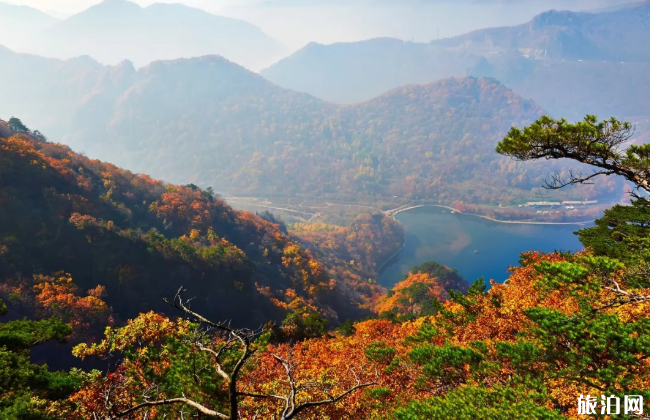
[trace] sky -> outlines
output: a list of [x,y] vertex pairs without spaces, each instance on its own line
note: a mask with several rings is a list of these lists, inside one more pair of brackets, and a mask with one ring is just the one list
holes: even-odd
[[[262,4],[269,4],[271,0],[128,0],[139,4],[143,7],[157,2],[180,3],[216,14],[241,19],[256,25],[294,51],[312,41],[323,43],[352,41],[380,36],[389,36],[402,39],[429,42],[436,33],[455,35],[474,29],[471,18],[465,17],[457,22],[447,18],[442,19],[442,15],[458,15],[455,11],[436,13],[438,16],[409,13],[408,9],[399,11],[376,8],[371,11],[361,6],[364,2],[351,2],[347,6],[345,1],[331,1],[332,7],[289,8],[247,7]],[[84,10],[103,0],[0,0],[4,2],[29,6],[40,10],[59,18],[64,18]],[[281,3],[294,5],[300,2],[295,0]]]
[[[459,35],[479,28],[520,24],[526,22],[540,12],[553,8],[564,8],[568,5],[574,6],[576,11],[583,7],[619,3],[632,0],[447,0],[406,2],[402,0],[323,1],[295,0],[131,0],[145,7],[156,2],[180,3],[216,14],[244,20],[256,25],[269,35],[281,42],[290,50],[296,50],[313,41],[324,44],[353,41],[383,36],[420,42]],[[60,18],[66,17],[84,10],[103,0],[0,0],[4,2],[30,6]],[[286,7],[249,7],[271,3],[281,4]],[[311,3],[312,7],[295,7]]]
[[[93,5],[101,2],[103,0],[1,0],[4,2],[13,4],[29,6],[41,10],[54,16],[62,18],[82,11]],[[161,0],[130,0],[141,5],[146,6],[153,3],[181,3],[206,10],[212,12],[217,12],[223,8],[248,2],[250,0],[175,0],[171,1]]]

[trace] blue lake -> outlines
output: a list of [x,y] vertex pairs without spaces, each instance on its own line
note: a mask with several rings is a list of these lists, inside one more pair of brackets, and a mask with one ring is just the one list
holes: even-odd
[[576,251],[583,248],[577,237],[573,232],[587,226],[583,225],[545,225],[500,223],[474,216],[456,213],[452,214],[450,210],[434,207],[423,207],[400,213],[395,218],[404,225],[406,242],[405,248],[382,269],[379,278],[380,284],[389,288],[402,279],[412,267],[428,261],[435,261],[458,270],[461,275],[471,282],[483,275],[486,281],[493,279],[498,282],[504,282],[508,276],[507,270],[510,266],[517,265],[520,253],[527,250],[549,252],[557,250],[568,251]]

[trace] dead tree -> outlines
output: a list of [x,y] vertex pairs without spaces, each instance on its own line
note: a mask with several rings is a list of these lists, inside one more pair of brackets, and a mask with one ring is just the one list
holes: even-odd
[[[122,420],[131,419],[133,415],[141,413],[144,419],[149,419],[149,410],[155,407],[176,405],[192,409],[204,417],[228,420],[239,420],[241,415],[239,407],[241,398],[272,399],[282,402],[284,407],[278,420],[286,420],[295,419],[298,414],[308,409],[338,402],[358,390],[375,385],[378,380],[378,371],[374,371],[374,380],[367,382],[362,381],[361,375],[351,368],[351,374],[355,379],[355,384],[344,391],[337,394],[332,393],[332,387],[314,383],[298,384],[295,379],[297,365],[291,352],[287,359],[273,354],[274,359],[283,367],[289,386],[288,395],[259,394],[240,391],[238,385],[242,370],[254,355],[255,351],[252,347],[255,338],[260,334],[261,330],[238,329],[232,328],[228,322],[213,322],[189,308],[189,301],[182,298],[185,289],[181,287],[171,301],[164,299],[164,301],[182,312],[192,321],[204,327],[186,339],[186,343],[211,356],[214,370],[224,381],[227,386],[228,404],[228,412],[222,412],[193,400],[184,395],[173,398],[155,398],[160,394],[159,389],[155,386],[142,393],[143,402],[125,410],[118,411],[114,410],[111,401],[117,389],[108,388],[104,394],[105,405],[111,414],[107,416],[96,416],[96,420]],[[307,390],[317,390],[323,394],[324,398],[315,401],[297,402],[298,393]],[[223,360],[224,354],[237,346],[240,354],[231,370],[225,369]],[[215,331],[223,334],[225,338],[222,344],[216,349],[207,344],[206,338]],[[186,418],[182,408],[179,413],[181,419]]]

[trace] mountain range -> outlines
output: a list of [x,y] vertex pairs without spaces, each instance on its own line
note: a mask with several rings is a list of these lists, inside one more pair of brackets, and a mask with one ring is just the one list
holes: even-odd
[[650,38],[650,1],[602,13],[546,12],[524,25],[482,30],[457,37],[424,44],[382,38],[365,41],[327,45],[311,44],[261,72],[264,77],[281,86],[306,92],[333,102],[350,103],[367,100],[389,89],[411,83],[429,83],[442,77],[457,76],[494,77],[519,93],[534,100],[548,112],[573,119],[580,118],[587,113],[634,118],[644,114],[650,105],[647,88],[650,84],[650,56],[644,41]]
[[[224,58],[212,55],[187,59],[157,61],[138,69],[130,60],[108,67],[85,55],[64,61],[0,50],[0,113],[2,117],[19,116],[30,126],[91,156],[173,182],[211,186],[224,193],[263,196],[304,196],[345,200],[376,199],[384,196],[449,204],[459,200],[469,203],[517,202],[530,197],[549,169],[534,165],[524,166],[496,155],[493,148],[513,125],[525,125],[547,112],[577,120],[587,113],[618,116],[636,122],[648,120],[649,61],[609,61],[578,59],[560,41],[570,36],[598,46],[605,55],[612,40],[597,34],[629,17],[631,30],[642,35],[644,25],[632,15],[647,12],[650,2],[610,12],[589,14],[548,12],[527,25],[476,32],[460,38],[425,44],[383,38],[328,46],[313,44],[266,70],[260,76]],[[67,21],[83,21],[90,16],[111,21],[97,10],[127,7],[135,18],[152,10],[167,10],[165,6],[144,8],[121,0],[109,0]],[[542,53],[538,39],[549,38],[554,33],[552,54]],[[337,105],[339,95],[355,101],[352,105]],[[636,45],[617,53],[634,55]],[[578,194],[593,196],[595,189],[589,187]],[[516,38],[517,44],[509,49],[506,40]],[[600,191],[615,192],[616,184]],[[582,30],[590,33],[581,38],[575,35]],[[495,51],[485,53],[488,43]]]
[[[327,44],[379,37],[391,37],[399,39],[426,42],[443,37],[452,37],[483,28],[518,25],[531,19],[536,15],[552,9],[582,11],[617,6],[632,0],[416,0],[328,0],[266,0],[254,1],[238,0],[229,2],[231,6],[221,9],[218,13],[252,22],[295,50],[313,41],[323,44]],[[205,7],[211,7],[210,2],[204,0]]]
[[536,59],[550,58],[572,60],[650,62],[650,52],[647,47],[647,41],[650,37],[650,0],[633,6],[597,13],[582,13],[552,10],[539,15],[529,22],[519,26],[486,29],[477,31],[461,36],[433,42],[433,44],[449,48],[491,54],[516,50]]
[[[538,166],[517,164],[493,153],[495,145],[513,125],[527,124],[543,114],[543,109],[491,78],[452,78],[425,85],[408,85],[391,91],[366,102],[350,106],[340,106],[304,93],[284,89],[221,57],[211,56],[170,61],[159,61],[138,70],[129,62],[106,68],[87,58],[64,61],[46,59],[3,51],[12,61],[11,71],[0,69],[0,115],[21,116],[18,111],[25,111],[25,123],[56,140],[60,140],[91,157],[111,161],[133,171],[146,173],[169,181],[211,186],[223,193],[266,196],[306,196],[346,200],[373,199],[383,195],[448,203],[458,199],[469,203],[504,202],[528,198],[540,183]],[[39,104],[29,111],[29,102]]]
[[264,33],[257,27],[244,21],[210,14],[202,10],[179,4],[155,3],[143,8],[137,4],[126,0],[106,0],[66,19],[59,21],[32,9],[25,9],[31,14],[21,17],[18,12],[23,8],[12,7],[4,19],[23,29],[18,38],[9,32],[3,36],[4,29],[0,29],[0,44],[16,50],[48,57],[66,59],[87,55],[105,64],[116,64],[125,59],[131,60],[137,66],[146,65],[156,60],[199,56],[209,54],[219,54],[246,67],[257,69],[269,64],[283,55],[284,47],[278,42]]

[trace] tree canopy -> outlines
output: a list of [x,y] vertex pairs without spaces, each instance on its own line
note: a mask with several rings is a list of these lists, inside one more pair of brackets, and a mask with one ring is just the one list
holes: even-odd
[[549,188],[555,189],[574,184],[585,183],[600,175],[618,175],[633,183],[639,189],[650,192],[650,144],[638,145],[628,144],[633,137],[634,131],[632,124],[628,122],[623,122],[613,118],[599,122],[596,116],[588,115],[580,122],[570,123],[565,119],[557,120],[545,115],[524,129],[513,127],[505,138],[497,146],[498,153],[523,161],[543,159],[569,159],[595,167],[592,173],[584,174],[579,171],[572,172],[566,180],[557,174],[545,184]]

